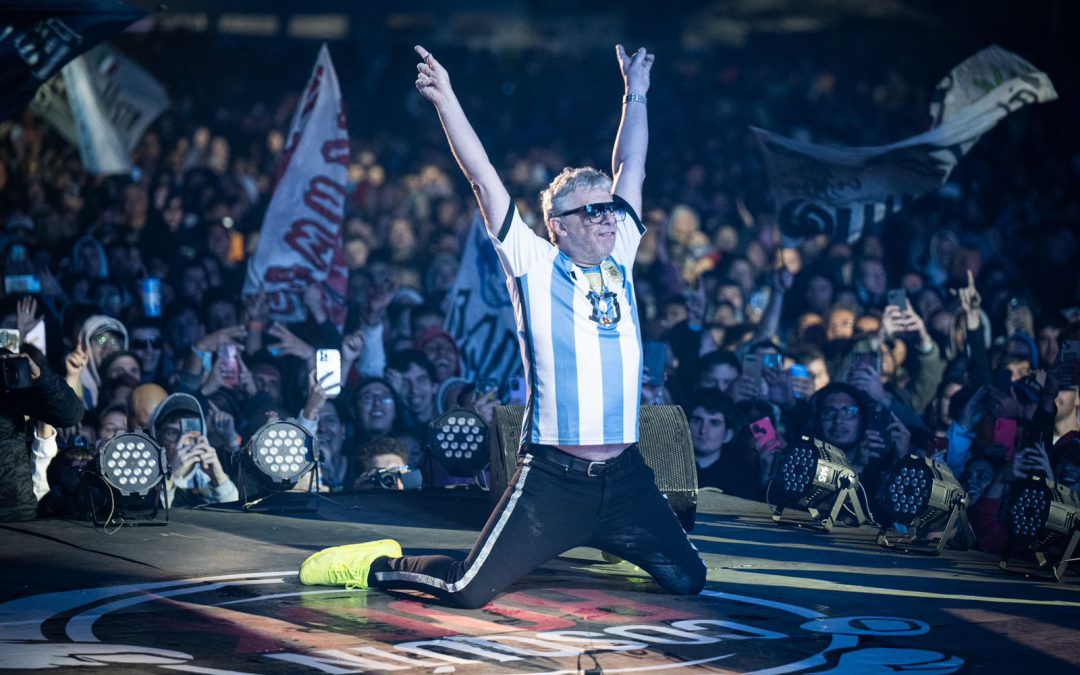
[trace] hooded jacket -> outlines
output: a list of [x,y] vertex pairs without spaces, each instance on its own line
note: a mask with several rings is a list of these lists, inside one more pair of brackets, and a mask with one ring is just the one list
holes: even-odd
[[[194,505],[202,503],[220,503],[236,501],[240,498],[237,487],[231,479],[216,486],[211,485],[210,477],[197,465],[188,476],[172,476],[172,488],[168,492],[167,500],[170,505]],[[151,436],[160,443],[159,425],[176,413],[186,413],[192,416],[197,416],[205,433],[206,421],[200,404],[194,396],[184,393],[175,393],[164,399],[156,408],[149,421],[148,430]],[[226,459],[219,455],[219,461]]]
[[101,380],[99,369],[102,364],[96,362],[93,353],[89,348],[90,340],[95,336],[106,331],[116,332],[122,335],[122,349],[127,350],[129,341],[127,330],[123,323],[116,319],[103,315],[94,315],[87,318],[79,335],[79,341],[87,345],[89,356],[87,365],[80,377],[84,392],[84,401],[88,408],[96,407]]

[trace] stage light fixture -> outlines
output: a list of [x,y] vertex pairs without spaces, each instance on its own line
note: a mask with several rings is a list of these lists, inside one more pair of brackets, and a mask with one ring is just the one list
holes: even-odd
[[[257,484],[262,488],[254,490],[249,486],[251,480],[246,477],[247,471],[241,471],[240,492],[244,510],[251,511],[271,497],[279,497],[289,503],[282,508],[270,509],[263,507],[259,510],[290,511],[311,511],[317,509],[317,501],[313,503],[308,498],[310,491],[291,490],[301,479],[310,474],[312,489],[317,489],[319,465],[317,459],[314,437],[296,423],[274,419],[261,428],[250,438],[243,452],[261,475]],[[304,502],[302,506],[292,503],[299,499],[288,495],[300,495]],[[261,495],[248,494],[261,491]]]
[[443,466],[450,475],[462,477],[476,477],[487,467],[490,461],[488,443],[488,426],[475,412],[465,409],[459,409],[445,413],[432,421],[429,425],[426,437],[426,446],[431,456]]
[[1080,543],[1080,496],[1067,487],[1037,475],[1026,479],[1015,481],[1003,509],[1005,525],[1010,537],[1000,564],[1001,569],[1008,571],[1022,571],[1009,566],[1009,560],[1018,552],[1034,554],[1039,570],[1050,568],[1056,580],[1060,582]]
[[[939,555],[947,544],[959,536],[962,548],[969,548],[975,540],[968,521],[966,492],[947,465],[913,454],[896,462],[886,473],[878,491],[878,502],[884,510],[878,538],[879,545],[909,552]],[[900,536],[890,540],[890,529],[899,532]],[[930,538],[933,533],[940,533],[940,537],[933,542]]]
[[843,452],[831,444],[804,435],[779,453],[774,461],[773,471],[767,494],[770,499],[775,499],[773,522],[787,524],[804,524],[783,522],[782,515],[785,508],[795,508],[807,511],[819,530],[831,531],[841,510],[847,505],[858,524],[867,522],[864,509],[858,495],[858,475]]
[[[95,509],[93,515],[95,524],[102,526],[117,524],[128,526],[163,525],[168,523],[168,506],[165,500],[160,499],[156,489],[165,479],[167,463],[164,449],[143,432],[120,433],[105,443],[98,452],[95,471],[109,489],[110,513],[102,521]],[[159,509],[164,515],[164,520],[157,520]],[[136,513],[140,513],[145,517],[137,518]]]

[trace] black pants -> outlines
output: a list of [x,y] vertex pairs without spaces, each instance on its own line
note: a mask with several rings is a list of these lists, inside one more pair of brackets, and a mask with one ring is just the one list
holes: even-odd
[[706,567],[655,483],[653,473],[641,457],[635,444],[604,466],[584,467],[588,464],[548,446],[531,446],[519,460],[515,475],[464,562],[440,555],[377,559],[369,579],[373,587],[389,590],[418,589],[460,607],[475,608],[483,605],[523,575],[566,550],[579,546],[596,547],[644,568],[668,593],[698,594],[705,584]]

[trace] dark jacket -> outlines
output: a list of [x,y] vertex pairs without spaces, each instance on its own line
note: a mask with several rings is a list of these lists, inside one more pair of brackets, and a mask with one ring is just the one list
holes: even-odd
[[54,373],[39,354],[32,355],[41,372],[40,377],[29,388],[6,390],[0,384],[0,522],[27,520],[35,517],[37,502],[33,492],[30,453],[27,441],[27,424],[42,421],[59,428],[77,425],[82,419],[84,408],[79,398],[63,379]]

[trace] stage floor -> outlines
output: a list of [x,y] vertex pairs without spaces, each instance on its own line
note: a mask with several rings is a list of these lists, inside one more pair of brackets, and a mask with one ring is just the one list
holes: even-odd
[[602,668],[602,672],[871,673],[917,672],[1062,673],[1080,664],[1080,576],[1072,574],[1061,584],[1002,574],[994,556],[952,550],[935,559],[879,549],[872,528],[838,528],[830,535],[773,525],[765,506],[706,491],[701,494],[697,524],[691,536],[709,566],[707,591],[696,597],[668,597],[627,563],[607,563],[592,549],[575,549],[539,568],[481,610],[465,611],[383,593],[300,586],[295,571],[307,554],[328,546],[385,537],[397,538],[408,552],[464,554],[484,521],[487,499],[453,492],[418,495],[380,493],[323,500],[317,514],[289,516],[203,510],[176,510],[168,527],[123,528],[109,535],[82,522],[46,521],[1,525],[0,671],[43,669],[77,672],[98,665],[108,672],[270,673],[426,672],[435,673],[575,673],[580,668]]

